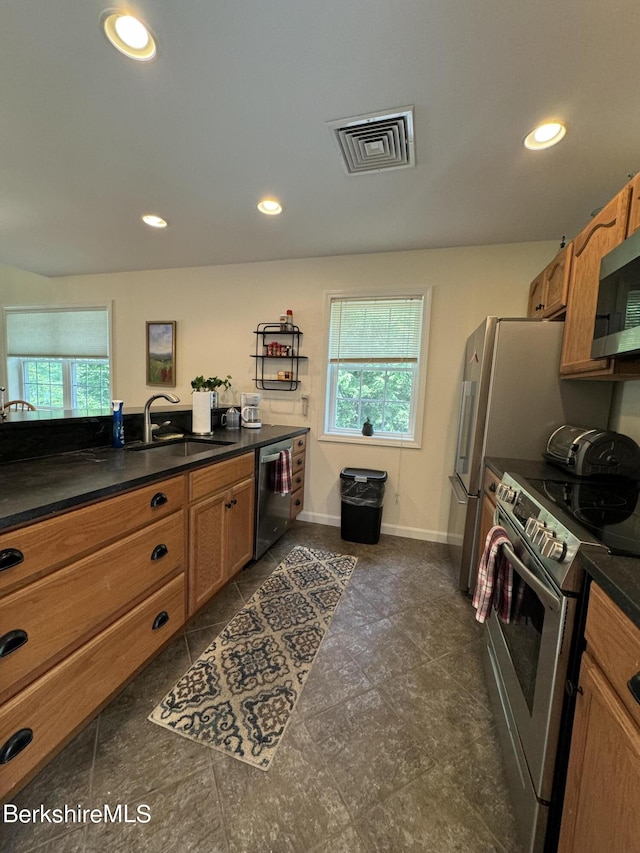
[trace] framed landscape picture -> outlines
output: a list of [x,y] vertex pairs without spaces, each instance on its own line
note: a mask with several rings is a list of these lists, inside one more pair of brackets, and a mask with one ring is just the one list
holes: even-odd
[[146,385],[176,386],[175,356],[176,352],[176,321],[146,321],[147,356],[147,370]]

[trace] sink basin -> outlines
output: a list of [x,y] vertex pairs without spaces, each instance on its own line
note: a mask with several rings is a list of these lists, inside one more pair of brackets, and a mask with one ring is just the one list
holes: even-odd
[[153,444],[145,444],[134,446],[127,448],[132,451],[139,451],[150,452],[158,456],[189,457],[204,452],[216,446],[227,446],[235,444],[237,442],[220,440],[204,440],[183,439],[175,441],[166,441]]

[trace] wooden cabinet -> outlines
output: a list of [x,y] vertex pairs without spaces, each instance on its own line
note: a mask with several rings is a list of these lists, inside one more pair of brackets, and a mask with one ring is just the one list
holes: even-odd
[[532,281],[530,286],[528,306],[527,317],[540,319],[544,317],[545,302],[544,279],[544,270]]
[[627,227],[627,236],[629,236],[640,228],[640,172],[630,181],[631,194],[629,214],[629,219]]
[[625,853],[640,849],[640,704],[629,689],[628,681],[640,672],[640,629],[628,619],[597,585],[592,584],[586,627],[587,650],[582,661],[558,853]]
[[613,198],[575,239],[574,244],[560,371],[561,376],[579,378],[602,378],[606,379],[631,378],[640,374],[640,362],[623,359],[591,359],[591,351],[598,294],[600,264],[602,257],[622,242],[626,238],[632,184],[628,184]]
[[152,656],[157,652],[185,621],[184,575],[180,574],[137,606],[32,683],[0,708],[0,800],[9,799],[89,719],[97,713],[132,675]]
[[558,317],[565,311],[567,305],[573,244],[571,243],[561,249],[556,256],[533,281],[530,287],[528,311],[527,316],[542,319]]
[[292,487],[290,517],[293,519],[301,512],[304,506],[304,493],[306,458],[306,454],[307,434],[299,436],[296,436],[293,441],[292,460]]
[[253,552],[255,477],[255,458],[253,452],[194,471],[189,476],[189,616],[197,610],[238,571],[251,559]]
[[544,270],[545,286],[545,301],[544,318],[550,318],[559,315],[566,309],[568,299],[570,276],[573,253],[573,243],[569,243],[559,252],[551,263]]
[[0,795],[0,800],[11,797],[73,734],[105,704],[124,682],[183,625],[185,617],[185,476],[179,476],[0,535]]

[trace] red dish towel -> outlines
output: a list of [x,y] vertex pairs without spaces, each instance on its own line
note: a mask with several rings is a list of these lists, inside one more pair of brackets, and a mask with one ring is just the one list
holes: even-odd
[[505,530],[500,526],[494,526],[488,533],[480,563],[472,604],[476,611],[476,620],[482,623],[488,618],[493,603],[503,621],[508,622],[510,614],[513,579],[513,575],[511,565],[502,551],[502,545],[510,543]]
[[284,497],[291,492],[292,478],[292,454],[289,448],[280,451],[279,456],[275,463],[274,480],[274,492],[278,493]]

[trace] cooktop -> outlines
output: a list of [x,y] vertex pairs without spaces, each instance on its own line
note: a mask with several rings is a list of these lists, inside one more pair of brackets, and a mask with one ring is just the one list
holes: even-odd
[[527,479],[528,483],[540,493],[557,505],[606,547],[613,554],[640,557],[640,481],[624,479],[612,480],[587,479],[581,480],[567,480],[560,475],[556,478]]

